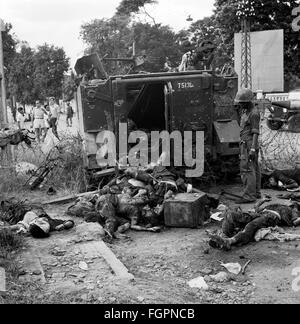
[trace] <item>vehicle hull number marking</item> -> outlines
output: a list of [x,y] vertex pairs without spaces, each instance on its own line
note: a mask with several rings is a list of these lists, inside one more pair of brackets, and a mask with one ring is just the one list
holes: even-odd
[[195,87],[195,85],[191,82],[179,82],[178,85],[178,89],[190,89]]

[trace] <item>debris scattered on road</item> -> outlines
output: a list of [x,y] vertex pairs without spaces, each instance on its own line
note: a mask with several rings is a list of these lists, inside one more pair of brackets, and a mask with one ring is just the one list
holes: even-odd
[[226,264],[222,264],[220,265],[227,269],[230,273],[237,275],[241,272],[242,268],[240,264],[238,263],[230,263]]
[[209,288],[209,287],[206,282],[204,278],[200,276],[200,277],[194,279],[188,282],[188,285],[192,288],[197,288],[203,290],[208,290]]
[[229,282],[231,279],[229,275],[227,274],[229,273],[223,272],[219,272],[218,274],[214,275],[210,275],[210,278],[215,282],[222,283]]
[[265,228],[261,229],[256,233],[255,237],[255,241],[258,242],[263,240],[272,241],[287,242],[296,241],[300,241],[300,235],[298,234],[294,234],[286,233],[283,229],[279,227],[274,227],[276,228]]
[[38,167],[36,165],[26,162],[21,162],[16,164],[16,172],[17,174],[26,175],[31,175],[35,173],[37,171]]
[[222,222],[224,218],[223,217],[219,217],[224,213],[220,212],[215,212],[217,213],[212,214],[210,218],[215,221],[220,222]]
[[242,274],[245,275],[247,267],[249,266],[252,261],[250,260],[243,266],[242,270]]
[[88,271],[88,266],[86,262],[82,261],[81,260],[78,266],[81,270]]

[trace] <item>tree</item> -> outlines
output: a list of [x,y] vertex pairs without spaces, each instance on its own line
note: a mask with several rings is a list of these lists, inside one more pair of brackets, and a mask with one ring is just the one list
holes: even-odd
[[189,36],[194,43],[199,43],[205,40],[210,41],[216,46],[215,57],[215,66],[221,68],[227,63],[233,63],[233,52],[228,47],[228,42],[226,42],[226,36],[223,34],[221,29],[217,27],[216,16],[212,15],[211,17],[206,17],[193,23],[188,30]]
[[40,99],[44,99],[51,96],[58,98],[62,98],[62,88],[64,77],[65,72],[67,72],[69,68],[69,61],[63,48],[59,48],[52,45],[45,44],[38,47],[34,55],[34,92]]
[[34,84],[35,80],[34,75],[35,71],[34,56],[35,55],[34,50],[29,47],[24,41],[19,52],[17,52],[12,62],[11,68],[8,77],[8,86],[9,92],[17,98],[17,100],[23,104],[29,104],[33,102],[38,96],[34,91]]
[[71,101],[73,98],[74,100],[74,93],[76,92],[77,88],[77,86],[74,73],[72,70],[71,73],[64,76],[63,87],[63,96],[65,101]]
[[[80,35],[84,41],[88,46],[86,53],[97,52],[101,57],[128,58],[133,56],[132,44],[135,43],[137,56],[144,56],[146,60],[143,69],[150,72],[162,71],[167,56],[174,64],[179,64],[182,56],[183,52],[177,42],[178,36],[170,27],[157,24],[154,18],[146,11],[146,6],[156,4],[157,0],[122,0],[116,11],[116,14],[111,19],[100,19],[94,20],[82,26]],[[110,74],[119,74],[128,73],[129,69],[124,67],[124,63],[105,63],[105,69]],[[151,19],[151,23],[143,23],[137,18],[141,15],[145,15]]]
[[178,36],[169,26],[153,25],[140,23],[133,24],[134,37],[136,44],[137,51],[137,55],[141,54],[145,54],[146,62],[144,68],[148,71],[153,72],[157,72],[162,71],[167,56],[174,65],[179,65],[181,60],[182,52],[177,44],[177,40]]
[[[300,39],[300,34],[293,31],[291,25],[294,17],[292,15],[292,9],[300,5],[300,0],[283,0],[279,1],[269,0],[264,0],[262,1],[254,1],[253,5],[254,9],[254,16],[251,20],[251,31],[257,31],[283,29],[284,33],[285,46],[284,50],[285,64],[285,68],[286,90],[288,90],[290,81],[291,80],[300,75],[300,53],[299,49]],[[239,18],[237,16],[238,7],[239,1],[233,0],[215,0],[215,13],[216,27],[222,35],[225,46],[225,54],[233,58],[234,46],[234,33],[241,30]]]
[[[98,53],[101,58],[107,57],[112,58],[129,57],[133,54],[128,51],[133,42],[133,38],[132,29],[129,28],[130,18],[123,16],[115,16],[110,19],[96,19],[81,26],[81,30],[80,34],[83,40],[88,46],[85,54]],[[117,73],[121,70],[117,63],[105,63],[105,68],[108,73],[113,74]]]
[[156,21],[155,21],[154,17],[152,17],[146,9],[145,6],[148,5],[156,4],[158,0],[122,0],[116,11],[116,15],[123,16],[130,16],[133,14],[137,14],[141,13],[144,14],[150,18],[154,24],[155,25],[156,25]]
[[[3,44],[4,64],[4,70],[6,82],[6,85],[9,81],[9,76],[12,65],[12,63],[16,54],[16,49],[17,41],[12,33],[12,26],[10,23],[6,23],[5,26],[5,30],[2,34],[3,38]],[[6,94],[9,95],[9,94],[10,93]]]

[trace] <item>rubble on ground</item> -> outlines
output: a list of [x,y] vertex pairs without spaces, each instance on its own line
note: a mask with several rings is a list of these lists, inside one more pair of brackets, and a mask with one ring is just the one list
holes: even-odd
[[[105,229],[108,235],[113,238],[116,232],[122,234],[130,228],[139,231],[159,232],[165,224],[166,217],[164,214],[166,203],[184,193],[196,201],[201,195],[203,206],[195,211],[195,209],[187,210],[187,215],[180,215],[186,218],[192,217],[189,213],[196,217],[196,221],[195,226],[189,226],[188,222],[182,227],[197,227],[210,218],[210,208],[216,208],[219,204],[218,197],[212,195],[210,196],[197,190],[193,190],[191,184],[186,183],[186,181],[174,172],[160,165],[156,165],[148,168],[129,167],[124,170],[120,170],[120,174],[114,177],[96,193],[94,192],[78,198],[73,205],[68,208],[67,214],[72,216],[84,218],[86,222],[99,222]],[[182,199],[178,198],[178,202],[190,203],[185,195]],[[178,221],[177,227],[184,225]],[[187,194],[188,190],[193,192]],[[103,175],[107,175],[104,171]]]

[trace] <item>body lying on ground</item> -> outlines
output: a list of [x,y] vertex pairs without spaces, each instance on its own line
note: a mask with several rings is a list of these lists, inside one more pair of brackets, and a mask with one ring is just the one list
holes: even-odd
[[296,189],[300,187],[300,168],[295,168],[291,169],[281,170],[276,170],[269,174],[269,186],[272,188],[294,189]]
[[135,195],[135,191],[126,186],[120,195],[111,193],[101,195],[94,197],[88,201],[85,199],[78,200],[74,205],[69,208],[68,213],[74,216],[84,217],[87,222],[97,222],[101,224],[106,232],[110,237],[114,237],[125,232],[129,229],[139,231],[160,232],[160,216],[163,212],[157,208],[153,208],[148,205],[151,201],[145,193],[145,190],[140,190],[141,194]]
[[101,189],[101,194],[83,199],[80,199],[68,209],[68,214],[73,216],[82,217],[89,222],[99,222],[110,237],[114,237],[119,233],[123,233],[130,228],[136,231],[143,231],[156,232],[160,231],[160,227],[163,223],[162,219],[163,211],[163,203],[166,198],[171,196],[183,188],[185,193],[184,181],[177,178],[171,171],[159,165],[151,168],[151,174],[138,168],[127,168],[123,175],[114,179]]
[[255,241],[255,235],[259,229],[280,226],[286,226],[291,227],[300,225],[300,217],[299,206],[296,202],[291,205],[275,204],[271,204],[265,207],[261,207],[266,200],[262,200],[253,211],[243,212],[240,208],[232,209],[226,209],[225,216],[222,226],[222,235],[209,234],[210,238],[209,243],[211,247],[226,250],[230,250],[232,246],[240,246],[249,244],[251,242]]
[[15,200],[9,201],[2,201],[0,205],[1,207],[1,215],[4,216],[0,218],[7,222],[8,220],[11,225],[5,226],[0,227],[0,230],[10,230],[19,234],[31,235],[35,238],[44,238],[49,237],[50,233],[54,231],[60,231],[66,229],[70,229],[74,227],[74,222],[71,220],[67,220],[53,219],[45,212],[43,208],[39,207],[35,207],[31,208],[28,204],[24,204]]

